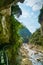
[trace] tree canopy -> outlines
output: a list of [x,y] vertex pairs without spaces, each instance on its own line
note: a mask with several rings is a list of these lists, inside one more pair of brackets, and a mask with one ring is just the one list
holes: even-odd
[[18,5],[14,5],[16,6],[12,5],[11,8],[11,15],[16,15],[18,18],[21,14],[22,16],[22,12]]

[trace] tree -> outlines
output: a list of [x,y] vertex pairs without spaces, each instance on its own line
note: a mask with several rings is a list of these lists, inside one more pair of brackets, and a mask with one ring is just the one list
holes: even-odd
[[22,16],[22,12],[18,5],[14,5],[16,6],[12,5],[11,8],[11,15],[16,15],[18,18],[21,14]]

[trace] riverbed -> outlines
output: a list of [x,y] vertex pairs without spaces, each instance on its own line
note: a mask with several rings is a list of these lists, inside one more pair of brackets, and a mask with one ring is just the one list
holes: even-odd
[[[22,58],[21,61],[21,65],[43,65],[43,53],[34,49],[33,49],[27,44],[23,43],[20,49],[19,54],[19,56],[20,54]],[[26,61],[26,59],[27,59],[27,60]]]

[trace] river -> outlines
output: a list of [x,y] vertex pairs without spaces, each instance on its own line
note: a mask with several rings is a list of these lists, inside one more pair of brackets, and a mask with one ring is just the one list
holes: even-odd
[[[29,45],[24,43],[24,42],[23,45],[21,46],[21,50],[20,50],[22,52],[22,54],[24,54],[24,52],[26,52],[26,55],[30,61],[32,62],[32,65],[43,65],[43,53],[42,53],[39,51],[39,52],[34,49],[34,50],[29,48]],[[24,64],[24,65],[29,65],[29,64]],[[25,51],[24,50],[25,50]],[[24,52],[23,52],[24,51]],[[31,65],[31,64],[30,65]]]

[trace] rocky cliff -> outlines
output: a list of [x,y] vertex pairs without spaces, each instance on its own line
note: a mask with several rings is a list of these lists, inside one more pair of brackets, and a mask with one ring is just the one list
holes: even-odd
[[11,7],[14,3],[14,6],[17,2],[21,1],[19,2],[23,2],[25,0],[20,1],[22,0],[0,0],[0,44],[3,43],[9,43],[10,42],[11,34],[11,24],[12,26],[10,18],[11,14]]

